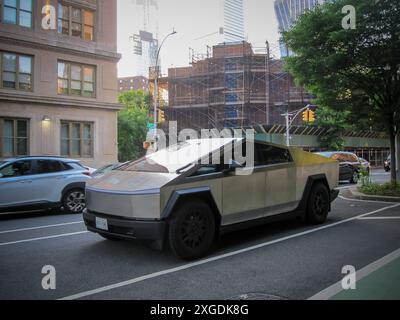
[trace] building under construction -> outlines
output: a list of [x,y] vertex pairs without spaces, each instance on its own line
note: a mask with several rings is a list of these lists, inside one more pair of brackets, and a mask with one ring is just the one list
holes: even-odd
[[167,120],[178,121],[178,129],[189,128],[197,129],[236,127],[246,127],[258,124],[268,125],[284,123],[283,112],[299,109],[307,105],[311,98],[303,89],[295,86],[292,77],[283,70],[283,61],[271,58],[268,46],[259,54],[260,49],[254,50],[251,44],[245,42],[216,45],[212,48],[208,47],[206,54],[198,55],[191,51],[190,57],[191,65],[187,67],[171,68],[168,72],[168,106],[165,106],[164,111]]

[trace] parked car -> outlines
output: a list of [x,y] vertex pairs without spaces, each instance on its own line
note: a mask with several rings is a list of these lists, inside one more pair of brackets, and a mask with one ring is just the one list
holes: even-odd
[[90,172],[76,160],[54,157],[21,157],[2,161],[0,164],[0,212],[6,212],[63,207],[66,212],[73,213],[81,213],[85,207],[85,184],[90,178]]
[[91,177],[95,172],[99,169],[97,169],[87,166],[83,166],[87,171]]
[[339,161],[339,181],[348,181],[355,184],[359,181],[361,169],[361,163],[357,155],[350,152],[345,152],[340,151],[336,152],[324,152],[316,153],[327,158],[334,160]]
[[[100,178],[89,181],[86,188],[87,208],[84,212],[84,220],[88,230],[97,233],[108,240],[127,239],[138,239],[156,242],[160,249],[166,240],[175,254],[180,257],[188,260],[200,258],[207,253],[214,240],[223,233],[245,227],[291,216],[303,216],[310,224],[324,223],[331,208],[331,203],[337,196],[339,166],[337,162],[297,149],[260,142],[255,142],[254,167],[244,168],[232,157],[227,164],[205,164],[209,158],[226,159],[221,149],[244,143],[245,139],[199,139],[186,142],[151,154],[137,161],[131,162],[119,167]],[[235,171],[240,168],[249,175],[237,175]],[[180,159],[178,164],[173,159]]]
[[391,155],[389,155],[387,159],[384,163],[384,169],[387,173],[388,172],[391,170]]
[[361,165],[361,168],[365,170],[369,175],[371,171],[371,167],[369,161],[365,160],[367,159],[361,158],[359,156],[359,161]]

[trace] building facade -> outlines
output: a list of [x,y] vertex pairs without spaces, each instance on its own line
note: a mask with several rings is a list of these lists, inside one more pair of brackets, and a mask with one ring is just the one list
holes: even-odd
[[133,35],[132,39],[133,43],[133,49],[136,65],[135,70],[132,70],[132,74],[135,76],[149,77],[150,68],[155,67],[157,63],[158,40],[154,38],[152,33],[140,30],[138,35]]
[[[310,10],[319,4],[323,4],[326,0],[275,0],[274,5],[275,14],[278,22],[279,30],[282,31],[288,31],[291,27],[297,20],[301,14],[303,14],[306,10]],[[281,41],[280,44],[280,51],[281,57],[285,57],[291,54],[286,45],[286,44]]]
[[214,46],[208,58],[192,61],[191,66],[176,68],[170,68],[168,74],[168,95],[169,104],[164,108],[167,120],[177,121],[179,129],[188,128],[198,129],[217,128],[244,127],[259,124],[267,125],[272,124],[284,124],[285,119],[280,115],[287,110],[296,110],[307,105],[313,97],[302,88],[295,85],[293,79],[283,68],[283,61],[273,59],[266,54],[255,53],[250,43],[244,42],[240,43],[230,43]]
[[124,77],[118,78],[118,89],[119,93],[128,92],[128,91],[137,90],[142,90],[148,93],[149,89],[149,82],[148,78],[141,76],[135,76],[133,77]]
[[54,155],[81,159],[84,164],[95,167],[117,161],[117,113],[121,106],[117,104],[117,64],[120,57],[117,53],[117,21],[116,0],[59,1],[55,0],[11,0],[1,1],[0,36],[0,158],[30,155]]
[[307,10],[314,8],[317,4],[321,4],[325,2],[325,0],[275,0],[274,5],[275,12],[278,22],[279,28],[281,31],[285,31],[289,30],[292,25],[297,21],[298,17],[302,14]]
[[223,36],[222,42],[228,43],[232,42],[245,41],[244,13],[243,8],[243,0],[222,0],[223,22],[223,28],[221,33]]

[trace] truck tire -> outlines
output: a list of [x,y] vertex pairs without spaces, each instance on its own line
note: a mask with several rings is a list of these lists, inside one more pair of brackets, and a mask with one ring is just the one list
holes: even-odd
[[329,191],[325,184],[319,182],[313,185],[308,201],[306,215],[308,224],[321,224],[325,222],[327,218],[330,208],[330,198]]
[[64,210],[68,213],[77,214],[82,213],[86,206],[85,203],[85,192],[83,189],[77,188],[73,188],[75,189],[68,190],[64,195],[62,199],[62,203]]
[[173,253],[180,258],[186,260],[194,260],[202,257],[208,252],[214,240],[216,227],[214,216],[209,206],[201,200],[189,200],[181,203],[176,209],[169,221],[168,239],[170,247]]

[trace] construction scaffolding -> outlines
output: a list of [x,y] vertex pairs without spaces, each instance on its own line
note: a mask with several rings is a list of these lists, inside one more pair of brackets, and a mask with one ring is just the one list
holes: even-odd
[[282,113],[303,107],[310,102],[311,97],[305,93],[303,89],[295,86],[293,80],[289,74],[283,70],[283,62],[275,57],[273,48],[269,48],[268,43],[264,48],[254,47],[249,43],[245,42],[216,45],[212,48],[208,46],[206,54],[200,54],[191,49],[189,50],[190,60],[190,66],[168,69],[168,104],[163,107],[167,120],[172,121],[177,121],[179,129],[187,128],[200,129],[244,127],[259,124],[267,125],[283,123]]

